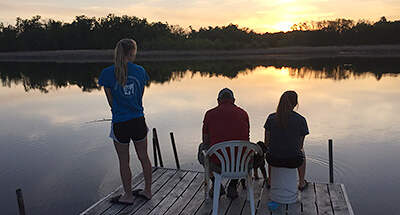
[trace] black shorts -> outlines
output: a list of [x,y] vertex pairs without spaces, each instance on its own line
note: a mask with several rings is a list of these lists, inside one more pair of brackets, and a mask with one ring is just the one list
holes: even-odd
[[303,163],[305,159],[305,155],[302,151],[301,155],[296,156],[298,157],[288,158],[278,158],[267,152],[266,159],[267,163],[272,166],[276,167],[291,168],[296,168],[300,167]]
[[120,143],[129,143],[131,139],[133,142],[143,140],[147,135],[148,129],[145,122],[145,118],[143,117],[138,117],[140,118],[136,118],[123,122],[113,123],[113,127],[114,139],[115,140]]

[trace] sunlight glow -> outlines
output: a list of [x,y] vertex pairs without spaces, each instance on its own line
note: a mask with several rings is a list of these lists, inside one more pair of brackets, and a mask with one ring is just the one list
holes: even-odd
[[275,25],[274,26],[274,27],[276,30],[286,32],[291,30],[291,26],[293,26],[293,23],[291,22],[280,22]]
[[283,4],[288,3],[295,2],[295,0],[278,0],[279,3]]
[[[253,72],[257,74],[261,74],[267,76],[276,80],[283,81],[285,82],[291,79],[293,79],[292,78],[289,73],[289,68],[287,67],[278,68],[271,66],[267,67],[261,66],[254,68]],[[261,81],[265,81],[264,79]]]
[[[126,15],[135,16],[146,19],[151,22],[167,22],[174,25],[179,25],[184,28],[192,27],[195,29],[208,26],[224,26],[230,23],[237,24],[241,27],[246,27],[254,30],[259,33],[284,31],[289,31],[292,24],[307,21],[317,21],[329,19],[334,19],[343,17],[355,20],[366,19],[373,21],[377,21],[381,16],[385,16],[390,20],[395,20],[400,18],[398,13],[400,6],[400,1],[389,0],[373,1],[355,1],[355,2],[340,0],[335,1],[335,7],[332,7],[332,1],[324,0],[263,0],[241,1],[226,0],[220,1],[211,0],[207,1],[183,1],[184,3],[178,5],[177,1],[157,0],[142,0],[132,1],[128,4],[121,4],[121,0],[111,1],[101,1],[94,3],[90,3],[87,1],[78,1],[74,0],[57,3],[51,3],[47,0],[3,0],[0,4],[0,22],[14,25],[16,17],[26,18],[30,18],[35,15],[41,15],[45,20],[50,18],[66,22],[70,22],[78,15],[83,14],[89,17],[103,17],[110,13],[118,15]],[[356,6],[360,10],[353,10]],[[210,14],[205,17],[204,14]]]

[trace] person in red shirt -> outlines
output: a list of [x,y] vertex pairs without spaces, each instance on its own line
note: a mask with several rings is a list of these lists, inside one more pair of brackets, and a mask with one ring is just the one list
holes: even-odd
[[[203,122],[202,135],[203,146],[206,150],[215,144],[226,141],[237,140],[242,140],[249,141],[249,118],[247,112],[234,104],[235,100],[233,93],[230,89],[224,88],[219,92],[217,102],[218,100],[218,106],[206,112]],[[238,196],[237,189],[237,184],[238,180],[230,180],[227,196],[233,199]],[[216,156],[212,156],[210,162],[210,167],[212,171],[220,172],[220,163]],[[223,187],[221,187],[221,194],[225,193]]]

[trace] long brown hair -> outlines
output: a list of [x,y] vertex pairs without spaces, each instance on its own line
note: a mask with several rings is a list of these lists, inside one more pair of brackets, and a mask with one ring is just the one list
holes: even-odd
[[136,43],[134,40],[130,39],[121,39],[116,45],[114,52],[115,75],[118,83],[123,86],[126,84],[127,76],[127,64],[126,57],[130,56],[132,54],[132,50],[134,50],[134,54],[136,55],[137,47]]
[[287,127],[289,114],[298,104],[298,96],[296,92],[294,91],[285,91],[280,98],[276,113],[277,119],[279,125],[285,128]]

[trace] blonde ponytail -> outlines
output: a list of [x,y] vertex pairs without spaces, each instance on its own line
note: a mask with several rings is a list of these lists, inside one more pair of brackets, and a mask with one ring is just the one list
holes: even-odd
[[117,81],[121,86],[125,86],[127,78],[127,57],[131,56],[132,52],[133,49],[134,51],[134,55],[136,55],[137,48],[136,43],[134,40],[130,39],[121,39],[117,44],[114,51],[115,76]]
[[294,91],[287,91],[282,94],[282,95],[279,102],[276,113],[277,119],[281,127],[286,128],[288,123],[289,114],[294,108],[294,107],[298,105],[298,96],[296,92]]

